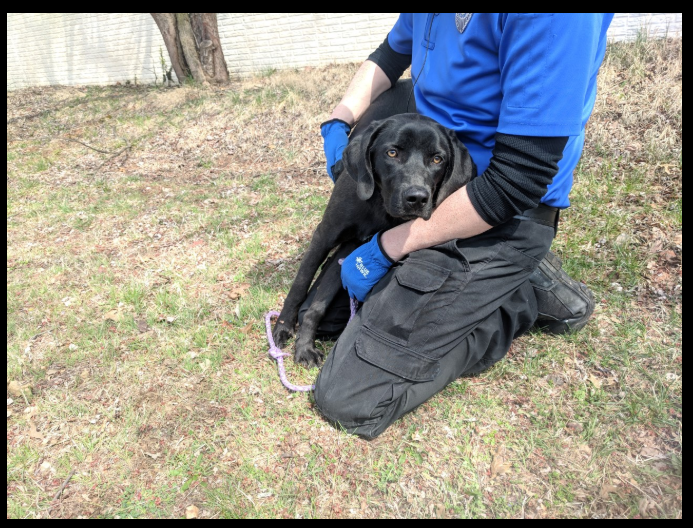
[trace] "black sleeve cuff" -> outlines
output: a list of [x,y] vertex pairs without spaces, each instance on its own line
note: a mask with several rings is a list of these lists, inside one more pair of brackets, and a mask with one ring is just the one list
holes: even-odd
[[470,182],[467,187],[469,198],[474,208],[486,223],[493,226],[498,225],[526,210],[537,206],[558,171],[558,162],[563,158],[563,152],[569,137],[543,137],[510,135],[497,133],[495,146],[489,166],[484,173]]
[[377,49],[369,55],[368,59],[378,65],[385,72],[393,87],[402,74],[411,64],[412,56],[396,52],[390,47],[387,36]]

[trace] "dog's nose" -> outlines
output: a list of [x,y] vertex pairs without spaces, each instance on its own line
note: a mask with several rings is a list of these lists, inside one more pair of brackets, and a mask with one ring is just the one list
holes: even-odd
[[430,194],[428,190],[423,187],[417,186],[413,186],[404,191],[404,198],[408,206],[416,208],[424,206],[427,204],[430,198]]

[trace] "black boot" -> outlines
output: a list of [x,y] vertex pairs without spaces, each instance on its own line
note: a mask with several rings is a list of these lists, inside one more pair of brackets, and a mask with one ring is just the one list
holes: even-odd
[[595,304],[594,296],[586,285],[574,280],[563,271],[561,259],[551,252],[549,252],[529,279],[534,289],[536,296],[539,314],[535,326],[549,333],[562,334],[579,330],[586,325],[594,310]]

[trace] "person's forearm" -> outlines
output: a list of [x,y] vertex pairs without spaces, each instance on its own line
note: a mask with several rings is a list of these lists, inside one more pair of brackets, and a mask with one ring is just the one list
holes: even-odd
[[429,247],[459,238],[468,238],[484,232],[492,227],[484,221],[474,208],[470,200],[465,186],[448,197],[433,213],[428,221],[419,218],[408,222],[384,232],[381,237],[381,244],[387,255],[397,262],[406,255],[414,251]]
[[363,114],[370,105],[378,96],[391,87],[391,83],[384,71],[373,62],[367,60],[362,65],[352,80],[344,96],[340,102],[330,115],[330,119],[339,119],[347,123],[352,126],[361,118]]

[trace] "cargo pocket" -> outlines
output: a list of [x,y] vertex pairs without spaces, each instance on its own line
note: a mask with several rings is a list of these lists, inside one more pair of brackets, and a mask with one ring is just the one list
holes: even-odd
[[423,382],[433,380],[438,374],[440,370],[439,361],[392,342],[364,327],[356,340],[356,352],[359,358],[383,370],[412,382]]
[[419,316],[436,293],[443,285],[450,274],[449,270],[422,260],[408,259],[394,272],[394,276],[381,291],[374,291],[370,300],[373,304],[365,322],[365,326],[388,339],[401,345],[406,345],[413,328]]

